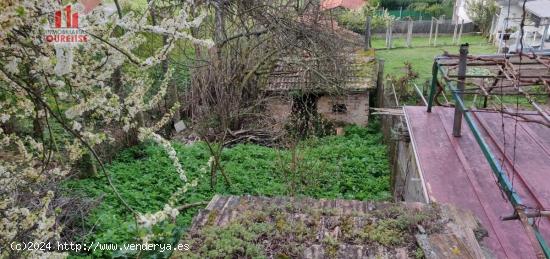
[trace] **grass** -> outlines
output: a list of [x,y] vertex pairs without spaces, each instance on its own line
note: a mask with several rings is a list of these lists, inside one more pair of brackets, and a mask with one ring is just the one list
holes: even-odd
[[[223,152],[223,165],[233,184],[229,189],[220,178],[213,191],[210,187],[209,175],[200,172],[210,157],[205,144],[199,142],[189,147],[175,143],[178,155],[190,179],[198,179],[199,185],[195,188],[189,190],[181,204],[203,201],[208,201],[216,194],[279,196],[284,195],[310,196],[316,198],[339,198],[365,200],[377,200],[390,198],[389,165],[386,148],[382,143],[382,137],[374,121],[369,128],[347,127],[345,136],[332,136],[307,140],[299,144],[294,155],[292,150],[281,150],[248,144],[239,145]],[[181,184],[178,177],[167,156],[161,148],[153,144],[145,144],[122,151],[108,169],[114,182],[122,196],[133,208],[142,213],[160,210],[169,197]],[[84,229],[91,234],[84,237],[81,242],[92,242],[124,244],[137,242],[133,217],[115,196],[103,177],[68,181],[64,183],[69,193],[90,198],[97,198],[101,197],[102,201],[83,222]],[[166,237],[158,242],[166,243],[177,241],[199,208],[182,211],[174,224],[163,224],[159,228],[168,229],[175,235]],[[109,257],[114,256],[133,256],[103,251],[96,251],[91,254],[74,255],[79,256]]]
[[[458,53],[458,45],[449,46],[452,44],[452,35],[450,36],[439,36],[437,42],[441,46],[431,47],[423,47],[429,45],[429,38],[426,36],[418,37],[420,36],[413,37],[412,44],[413,48],[406,48],[404,37],[394,39],[394,45],[395,49],[385,50],[387,49],[380,49],[385,47],[385,38],[375,37],[372,42],[374,48],[377,48],[376,52],[376,56],[385,60],[385,74],[398,77],[404,74],[403,68],[405,62],[410,62],[414,70],[419,73],[419,81],[421,82],[427,79],[431,78],[431,69],[434,57],[443,54],[443,51],[447,51],[450,53]],[[464,35],[461,39],[461,43],[469,43],[470,46],[469,51],[470,54],[493,54],[497,51],[494,46],[486,42],[484,37],[472,35]]]
[[[437,42],[442,46],[434,47],[420,47],[429,45],[429,39],[427,36],[421,37],[414,37],[412,42],[413,48],[406,48],[404,37],[394,39],[394,49],[387,50],[383,48],[385,44],[385,39],[379,37],[373,39],[373,47],[378,48],[376,51],[376,56],[385,60],[384,67],[385,75],[397,78],[405,74],[404,62],[409,62],[412,66],[413,70],[418,73],[417,83],[420,88],[427,87],[427,83],[431,78],[433,57],[443,54],[443,50],[457,55],[459,47],[455,45],[451,46],[452,42],[452,35],[439,37]],[[496,47],[487,43],[484,37],[472,35],[466,35],[461,38],[461,43],[469,43],[469,53],[474,55],[479,54],[494,54],[496,51]],[[501,102],[506,105],[513,108],[517,106],[522,109],[532,109],[531,105],[524,97],[512,96],[491,96],[488,105],[498,107]],[[543,95],[537,95],[532,98],[539,103],[545,103],[547,97]],[[467,95],[464,99],[467,106],[473,105],[474,98],[473,95]],[[404,103],[415,104],[419,101],[417,96],[414,92],[412,100],[400,100]],[[482,107],[483,98],[476,98],[476,107]],[[452,97],[447,91],[447,98],[452,101]],[[539,89],[537,93],[544,93],[544,89]],[[412,93],[412,88],[408,90]],[[494,94],[499,95],[496,91]]]
[[[412,44],[413,48],[405,48],[405,36],[399,37],[394,39],[394,49],[383,49],[385,46],[385,39],[378,37],[373,39],[373,47],[377,48],[376,53],[376,57],[384,59],[384,72],[386,77],[390,76],[396,78],[405,75],[405,67],[404,63],[407,62],[411,64],[414,71],[418,73],[417,84],[421,89],[428,86],[427,82],[431,79],[433,61],[435,56],[442,55],[444,51],[453,54],[457,54],[459,49],[458,45],[452,45],[452,35],[439,36],[437,42],[440,46],[432,47],[425,47],[429,45],[429,36],[413,37]],[[464,35],[461,39],[461,43],[466,43],[470,44],[469,53],[473,55],[480,54],[492,54],[496,53],[496,47],[488,43],[484,37],[475,35]],[[520,97],[518,100],[514,97],[507,96],[501,99],[504,104],[513,105],[518,101],[520,107],[525,108],[531,106],[525,99]],[[411,100],[407,99],[401,101],[404,103],[415,104],[419,101],[415,92]],[[473,96],[469,95],[464,98],[468,106],[473,103]],[[500,101],[493,97],[493,101],[489,104],[500,103]],[[452,101],[452,97],[447,92],[447,98]],[[477,102],[481,102],[483,98],[477,98]],[[542,99],[538,95],[535,99]],[[411,93],[413,89],[408,89]]]

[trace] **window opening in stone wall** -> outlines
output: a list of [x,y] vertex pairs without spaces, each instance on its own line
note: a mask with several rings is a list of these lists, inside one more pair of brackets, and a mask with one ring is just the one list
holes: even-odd
[[332,112],[337,113],[346,113],[347,111],[347,106],[344,104],[334,104],[332,108]]

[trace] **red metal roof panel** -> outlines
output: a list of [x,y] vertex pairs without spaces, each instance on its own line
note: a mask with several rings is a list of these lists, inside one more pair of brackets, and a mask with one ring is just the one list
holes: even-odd
[[[511,215],[514,210],[501,191],[490,167],[467,124],[463,122],[462,136],[457,138],[452,135],[454,108],[433,107],[433,113],[427,113],[425,107],[404,107],[409,129],[429,197],[433,201],[453,204],[459,207],[471,210],[480,220],[488,231],[490,236],[483,241],[495,254],[497,258],[535,258],[535,252],[520,221],[502,221],[499,217]],[[517,122],[509,116],[502,118],[500,114],[475,112],[473,117],[491,150],[504,166],[515,189],[522,198],[527,207],[550,209],[550,128],[534,123]],[[541,231],[546,240],[550,242],[550,219],[544,218],[538,222]]]

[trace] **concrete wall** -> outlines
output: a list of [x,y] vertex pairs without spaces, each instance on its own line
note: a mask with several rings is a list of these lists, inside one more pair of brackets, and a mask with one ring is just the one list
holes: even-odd
[[[355,124],[365,126],[368,124],[369,110],[369,95],[368,91],[363,93],[352,93],[347,95],[337,96],[321,96],[317,103],[317,111],[327,119],[336,122]],[[345,106],[345,111],[341,110]]]
[[397,145],[396,163],[393,165],[394,183],[394,198],[399,201],[416,202],[427,202],[423,186],[418,167],[412,146],[410,142],[399,141]]
[[392,189],[395,202],[396,201],[419,202],[427,202],[423,185],[420,175],[420,170],[417,164],[413,149],[413,146],[409,137],[406,122],[404,116],[381,115],[381,129],[387,146],[390,159],[392,178]]
[[[384,137],[385,142],[388,147],[388,153],[390,160],[392,177],[391,178],[393,195],[395,201],[419,202],[428,203],[426,192],[420,175],[421,173],[417,163],[409,133],[405,116],[391,113],[380,115],[381,130]],[[385,89],[386,82],[377,85],[377,108],[397,109],[394,107],[401,107],[395,100],[390,90]],[[384,82],[379,78],[380,82]]]
[[[365,92],[361,93],[351,93],[346,95],[336,96],[321,96],[317,101],[317,112],[330,121],[337,123],[355,124],[364,126],[368,125],[369,111],[369,92]],[[281,126],[285,124],[291,115],[293,102],[291,96],[272,96],[266,102],[266,110],[270,117],[276,124]],[[335,108],[341,108],[345,106],[345,110],[335,110]]]

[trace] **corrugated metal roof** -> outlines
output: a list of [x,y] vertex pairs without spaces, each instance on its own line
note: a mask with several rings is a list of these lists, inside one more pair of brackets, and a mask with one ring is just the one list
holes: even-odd
[[[427,113],[425,107],[404,107],[410,133],[429,198],[433,201],[453,204],[459,208],[468,209],[475,213],[488,231],[487,246],[495,252],[497,258],[535,258],[535,251],[520,221],[502,221],[499,217],[512,215],[514,210],[501,191],[490,167],[467,124],[463,122],[462,136],[458,138],[452,136],[454,108],[433,107],[433,113]],[[520,121],[516,124],[513,118],[495,113],[473,112],[475,120],[495,157],[501,160],[509,175],[515,190],[523,199],[528,207],[550,209],[550,128],[539,124]],[[541,218],[538,224],[541,231],[546,240],[550,240],[550,218]],[[506,127],[502,128],[503,120]]]
[[333,9],[338,7],[342,7],[354,10],[358,10],[366,4],[366,0],[326,0],[321,3],[321,9],[324,10]]

